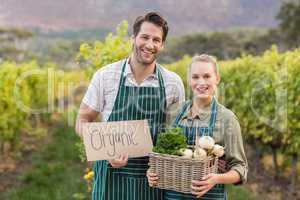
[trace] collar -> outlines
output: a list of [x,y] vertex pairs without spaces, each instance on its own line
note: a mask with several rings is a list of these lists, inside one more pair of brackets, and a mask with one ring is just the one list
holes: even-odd
[[190,105],[185,111],[183,115],[182,119],[190,119],[188,120],[198,119],[203,120],[209,117],[211,113],[212,105],[212,101],[209,105],[203,108],[198,110],[196,113],[192,113],[192,102]]
[[[125,66],[124,75],[126,77],[133,77],[133,74],[131,66],[129,62],[129,59],[131,58],[126,58],[124,62],[126,62]],[[158,69],[157,71],[158,64],[156,63],[155,69],[154,73],[148,76],[147,79],[149,78],[153,78],[158,80]]]

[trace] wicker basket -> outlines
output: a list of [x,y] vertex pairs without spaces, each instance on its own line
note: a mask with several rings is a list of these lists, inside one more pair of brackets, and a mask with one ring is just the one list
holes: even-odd
[[218,167],[218,158],[209,156],[206,160],[201,160],[185,158],[178,156],[161,154],[153,152],[149,154],[149,159],[150,172],[157,174],[159,178],[158,183],[155,187],[163,189],[173,190],[178,192],[187,193],[191,193],[191,180],[200,180],[205,176],[210,173],[217,173]]

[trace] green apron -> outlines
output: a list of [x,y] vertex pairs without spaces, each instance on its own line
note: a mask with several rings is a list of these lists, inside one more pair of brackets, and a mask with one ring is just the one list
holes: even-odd
[[[163,200],[163,190],[155,188],[149,187],[146,176],[146,172],[148,168],[149,157],[129,158],[127,166],[118,169],[112,168],[108,161],[96,161],[94,167],[94,173],[95,173],[92,197],[93,200]],[[160,66],[156,65],[155,71],[157,71],[159,82],[159,87],[137,87],[125,86],[125,82],[126,78],[124,74],[127,61],[125,59],[122,69],[118,92],[111,115],[109,117],[108,121],[136,120],[147,119],[149,123],[152,140],[154,144],[155,144],[158,133],[163,131],[166,120],[165,110],[166,106],[166,98],[165,89],[161,72],[160,70]]]
[[[217,113],[217,103],[215,99],[213,99],[212,106],[211,114],[210,118],[209,127],[198,127],[194,126],[192,120],[187,123],[191,125],[190,126],[184,125],[181,123],[183,115],[184,115],[191,106],[191,101],[187,101],[180,112],[179,113],[176,118],[173,125],[175,127],[182,127],[187,140],[188,145],[195,145],[196,134],[200,132],[200,136],[209,136],[213,137],[213,132],[215,125]],[[225,187],[222,183],[222,185],[218,184],[206,193],[206,194],[199,198],[196,198],[196,196],[191,194],[186,194],[173,191],[169,190],[165,191],[165,200],[220,200],[225,200],[227,199],[225,191]]]

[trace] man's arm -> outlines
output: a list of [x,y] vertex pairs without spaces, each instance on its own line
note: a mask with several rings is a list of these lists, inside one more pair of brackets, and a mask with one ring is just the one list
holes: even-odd
[[185,101],[185,92],[184,85],[180,77],[175,73],[174,72],[173,79],[174,79],[170,85],[172,88],[172,94],[173,102],[167,109],[167,117],[166,124],[168,125],[172,125],[180,109]]
[[82,100],[77,116],[75,129],[77,134],[81,137],[82,137],[82,124],[86,122],[92,122],[96,120],[98,115],[103,109],[105,99],[104,92],[105,85],[104,84],[103,78],[104,74],[103,70],[99,70],[94,74],[92,79]]
[[81,138],[82,136],[82,124],[85,122],[91,122],[95,121],[97,117],[99,114],[100,113],[92,109],[84,103],[82,102],[80,106],[76,121],[76,132]]
[[[78,135],[82,138],[82,124],[86,122],[92,122],[96,120],[99,114],[100,113],[92,109],[84,103],[82,103],[79,110],[76,121],[76,131]],[[122,155],[121,156],[119,159],[109,160],[110,165],[115,168],[120,168],[126,166],[128,161],[128,155],[126,154]]]

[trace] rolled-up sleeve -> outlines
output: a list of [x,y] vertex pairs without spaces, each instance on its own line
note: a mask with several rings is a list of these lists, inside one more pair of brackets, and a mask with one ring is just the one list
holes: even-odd
[[165,86],[171,88],[170,92],[171,91],[169,95],[167,95],[167,98],[169,98],[172,100],[166,111],[167,117],[166,123],[169,125],[171,125],[175,119],[178,112],[185,101],[185,94],[184,85],[181,79],[177,74],[173,72],[172,75],[172,81],[170,81],[169,80],[168,85]]
[[102,112],[104,105],[104,87],[103,82],[104,84],[102,72],[103,71],[99,70],[93,75],[93,77],[89,85],[82,102],[94,110],[98,112]]
[[237,116],[232,116],[228,121],[226,129],[225,140],[225,148],[227,165],[230,170],[234,170],[239,173],[241,180],[240,182],[235,184],[241,184],[246,182],[247,180],[248,166],[247,160],[244,149],[243,142],[240,125],[236,117]]

